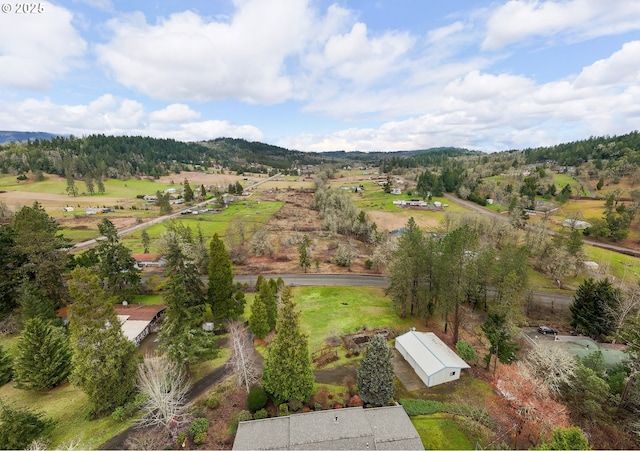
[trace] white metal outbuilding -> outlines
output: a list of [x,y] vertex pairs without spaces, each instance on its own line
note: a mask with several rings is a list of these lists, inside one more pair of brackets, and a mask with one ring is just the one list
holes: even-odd
[[430,387],[443,383],[459,379],[462,369],[471,367],[432,332],[420,332],[412,330],[395,338],[395,347],[410,365],[425,384]]

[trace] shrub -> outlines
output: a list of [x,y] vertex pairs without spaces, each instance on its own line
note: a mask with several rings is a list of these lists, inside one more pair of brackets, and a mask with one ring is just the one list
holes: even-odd
[[370,270],[373,268],[373,261],[370,259],[366,259],[364,263],[365,269]]
[[268,413],[266,409],[263,408],[255,412],[256,413],[252,416],[255,420],[267,418],[268,417]]
[[177,437],[176,444],[179,446],[177,447],[182,447],[185,443],[188,437],[186,432],[180,432]]
[[414,399],[401,399],[400,402],[406,412],[409,416],[420,415],[429,415],[435,413],[442,412],[444,407],[442,403],[437,401]]
[[197,418],[192,421],[192,422],[189,428],[189,432],[195,437],[198,434],[204,432],[205,434],[209,426],[209,422],[207,418]]
[[278,412],[279,416],[287,416],[289,415],[288,406],[286,403],[282,403],[284,404],[280,404],[279,407]]
[[471,362],[477,360],[477,355],[475,350],[472,345],[464,340],[459,340],[456,344],[456,349],[459,355],[466,361]]
[[295,412],[296,412],[302,409],[303,405],[304,404],[300,401],[295,399],[288,401],[288,406],[290,411]]
[[194,435],[194,444],[198,444],[197,445],[205,443],[207,438],[207,433],[205,432],[200,432]]
[[219,406],[219,400],[217,397],[213,396],[212,396],[208,398],[207,399],[205,404],[207,408],[214,409]]
[[255,386],[250,389],[247,400],[248,404],[249,411],[256,411],[266,406],[268,398],[266,393],[263,388],[258,386]]
[[323,407],[321,403],[317,402],[315,402],[314,405],[314,409],[315,411],[319,411],[323,410]]
[[113,411],[111,415],[114,420],[117,421],[121,422],[127,419],[128,417],[126,414],[125,408],[123,406],[119,406]]

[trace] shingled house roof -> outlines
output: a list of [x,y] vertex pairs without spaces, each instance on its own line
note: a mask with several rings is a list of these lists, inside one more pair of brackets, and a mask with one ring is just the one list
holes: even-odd
[[385,407],[364,409],[360,407],[319,411],[266,419],[240,422],[233,446],[234,450],[261,450],[278,449],[287,450],[303,449],[310,450],[315,449],[334,450],[345,449],[356,450],[360,449],[409,450],[424,450],[421,439],[402,406]]

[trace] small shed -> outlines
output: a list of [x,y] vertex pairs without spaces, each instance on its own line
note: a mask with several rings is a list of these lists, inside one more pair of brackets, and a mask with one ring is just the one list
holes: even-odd
[[397,337],[395,341],[395,347],[410,365],[425,384],[429,387],[459,379],[462,370],[470,366],[432,332],[420,332],[412,330],[402,335]]
[[586,221],[569,218],[570,219],[565,219],[562,223],[563,227],[572,228],[572,229],[581,230],[591,227],[590,223]]

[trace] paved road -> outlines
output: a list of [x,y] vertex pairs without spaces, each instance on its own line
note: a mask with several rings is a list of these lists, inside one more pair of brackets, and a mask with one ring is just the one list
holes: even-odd
[[[388,284],[388,278],[383,276],[356,274],[304,274],[263,274],[267,278],[282,278],[285,284],[295,286],[363,286],[386,287]],[[531,291],[531,295],[534,302],[548,306],[553,306],[561,308],[568,308],[569,304],[573,301],[573,296],[568,294],[559,294],[540,291]],[[236,275],[233,282],[246,283],[250,286],[254,285],[258,275]],[[490,297],[492,294],[492,290],[488,289]]]
[[[388,283],[388,278],[374,275],[348,274],[263,274],[267,278],[277,279],[281,277],[286,285],[297,286],[367,286],[386,287]],[[234,282],[246,283],[253,287],[258,275],[235,275]]]

